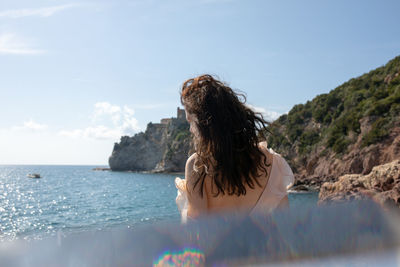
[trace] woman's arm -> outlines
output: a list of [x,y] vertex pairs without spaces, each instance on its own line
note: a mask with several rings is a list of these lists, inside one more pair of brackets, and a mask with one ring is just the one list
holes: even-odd
[[194,219],[198,217],[207,213],[207,198],[205,192],[202,197],[200,194],[200,189],[201,183],[198,184],[196,188],[193,187],[198,178],[197,174],[194,170],[194,165],[197,154],[192,154],[194,155],[190,156],[186,163],[185,170],[186,185],[187,189],[188,202],[188,206],[187,217]]

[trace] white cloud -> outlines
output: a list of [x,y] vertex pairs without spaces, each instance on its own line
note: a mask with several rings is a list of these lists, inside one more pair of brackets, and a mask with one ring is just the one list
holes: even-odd
[[108,114],[113,114],[121,112],[121,108],[120,107],[115,105],[111,105],[110,103],[106,102],[99,102],[95,104],[95,112],[97,115]]
[[[63,130],[59,132],[59,135],[67,137],[76,138],[108,139],[118,139],[124,135],[132,135],[140,130],[137,119],[134,116],[134,110],[126,106],[121,107],[116,105],[113,105],[107,102],[99,102],[94,105],[94,111],[92,117],[92,122],[94,125],[82,129],[68,130]],[[104,125],[108,123],[108,127]]]
[[120,129],[112,129],[102,125],[97,126],[89,127],[88,127],[84,129],[77,129],[70,131],[68,131],[64,130],[59,132],[59,135],[72,138],[82,138],[80,137],[95,139],[117,139],[121,137],[121,133]]
[[110,103],[106,102],[99,102],[95,104],[95,110],[93,116],[93,120],[95,121],[104,116],[105,115],[111,116],[112,122],[113,120],[114,125],[119,123],[121,119],[121,109],[119,106],[111,105]]
[[0,54],[9,54],[30,55],[41,54],[45,52],[43,50],[35,49],[30,47],[31,45],[25,40],[12,33],[8,33],[4,34],[0,34]]
[[134,114],[134,110],[129,108],[130,107],[124,106],[124,113],[129,116],[133,116]]
[[48,126],[44,124],[40,124],[35,122],[31,119],[32,120],[26,121],[24,122],[22,126],[18,126],[12,127],[12,130],[23,130],[36,131],[40,131],[44,130],[48,128]]
[[58,133],[61,137],[62,136],[73,138],[77,138],[82,136],[83,134],[83,130],[77,129],[76,130],[72,130],[68,131],[69,130],[63,130]]
[[261,113],[266,120],[270,122],[274,121],[282,115],[282,113],[279,113],[275,111],[271,111],[267,110],[266,109],[262,107],[258,107],[248,104],[246,105],[255,112]]
[[65,4],[67,5],[62,5],[47,7],[37,8],[17,9],[1,11],[0,14],[0,18],[17,18],[33,16],[44,17],[49,17],[60,11],[68,9],[74,7],[79,6],[76,4]]

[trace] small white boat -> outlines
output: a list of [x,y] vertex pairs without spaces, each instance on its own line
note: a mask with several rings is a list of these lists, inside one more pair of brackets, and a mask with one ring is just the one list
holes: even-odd
[[41,178],[40,174],[36,173],[31,173],[33,174],[28,174],[27,177],[32,178]]

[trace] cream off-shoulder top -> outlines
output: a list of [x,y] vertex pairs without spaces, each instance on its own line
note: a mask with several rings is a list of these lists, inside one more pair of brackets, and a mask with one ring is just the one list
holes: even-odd
[[[257,202],[250,210],[249,215],[256,214],[269,214],[277,207],[284,197],[288,194],[287,190],[293,185],[294,177],[292,170],[284,158],[279,154],[268,148],[268,152],[272,155],[273,159],[270,173],[268,181]],[[188,201],[186,185],[186,180],[177,177],[175,180],[177,191],[176,203],[181,214],[181,221],[186,223],[187,219]]]

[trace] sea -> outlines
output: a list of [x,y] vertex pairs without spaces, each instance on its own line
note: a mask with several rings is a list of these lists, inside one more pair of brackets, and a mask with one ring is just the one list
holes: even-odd
[[[173,222],[179,223],[180,217],[175,201],[177,191],[174,184],[174,180],[176,176],[183,178],[183,174],[158,174],[125,172],[97,171],[93,170],[96,166],[76,166],[0,165],[0,241],[20,239],[31,240],[62,234],[76,233],[88,231],[125,227],[130,228],[151,224]],[[290,192],[289,197],[290,209],[301,209],[316,205],[318,198],[318,193],[302,193]],[[32,173],[39,173],[42,177],[38,179],[26,177]]]

